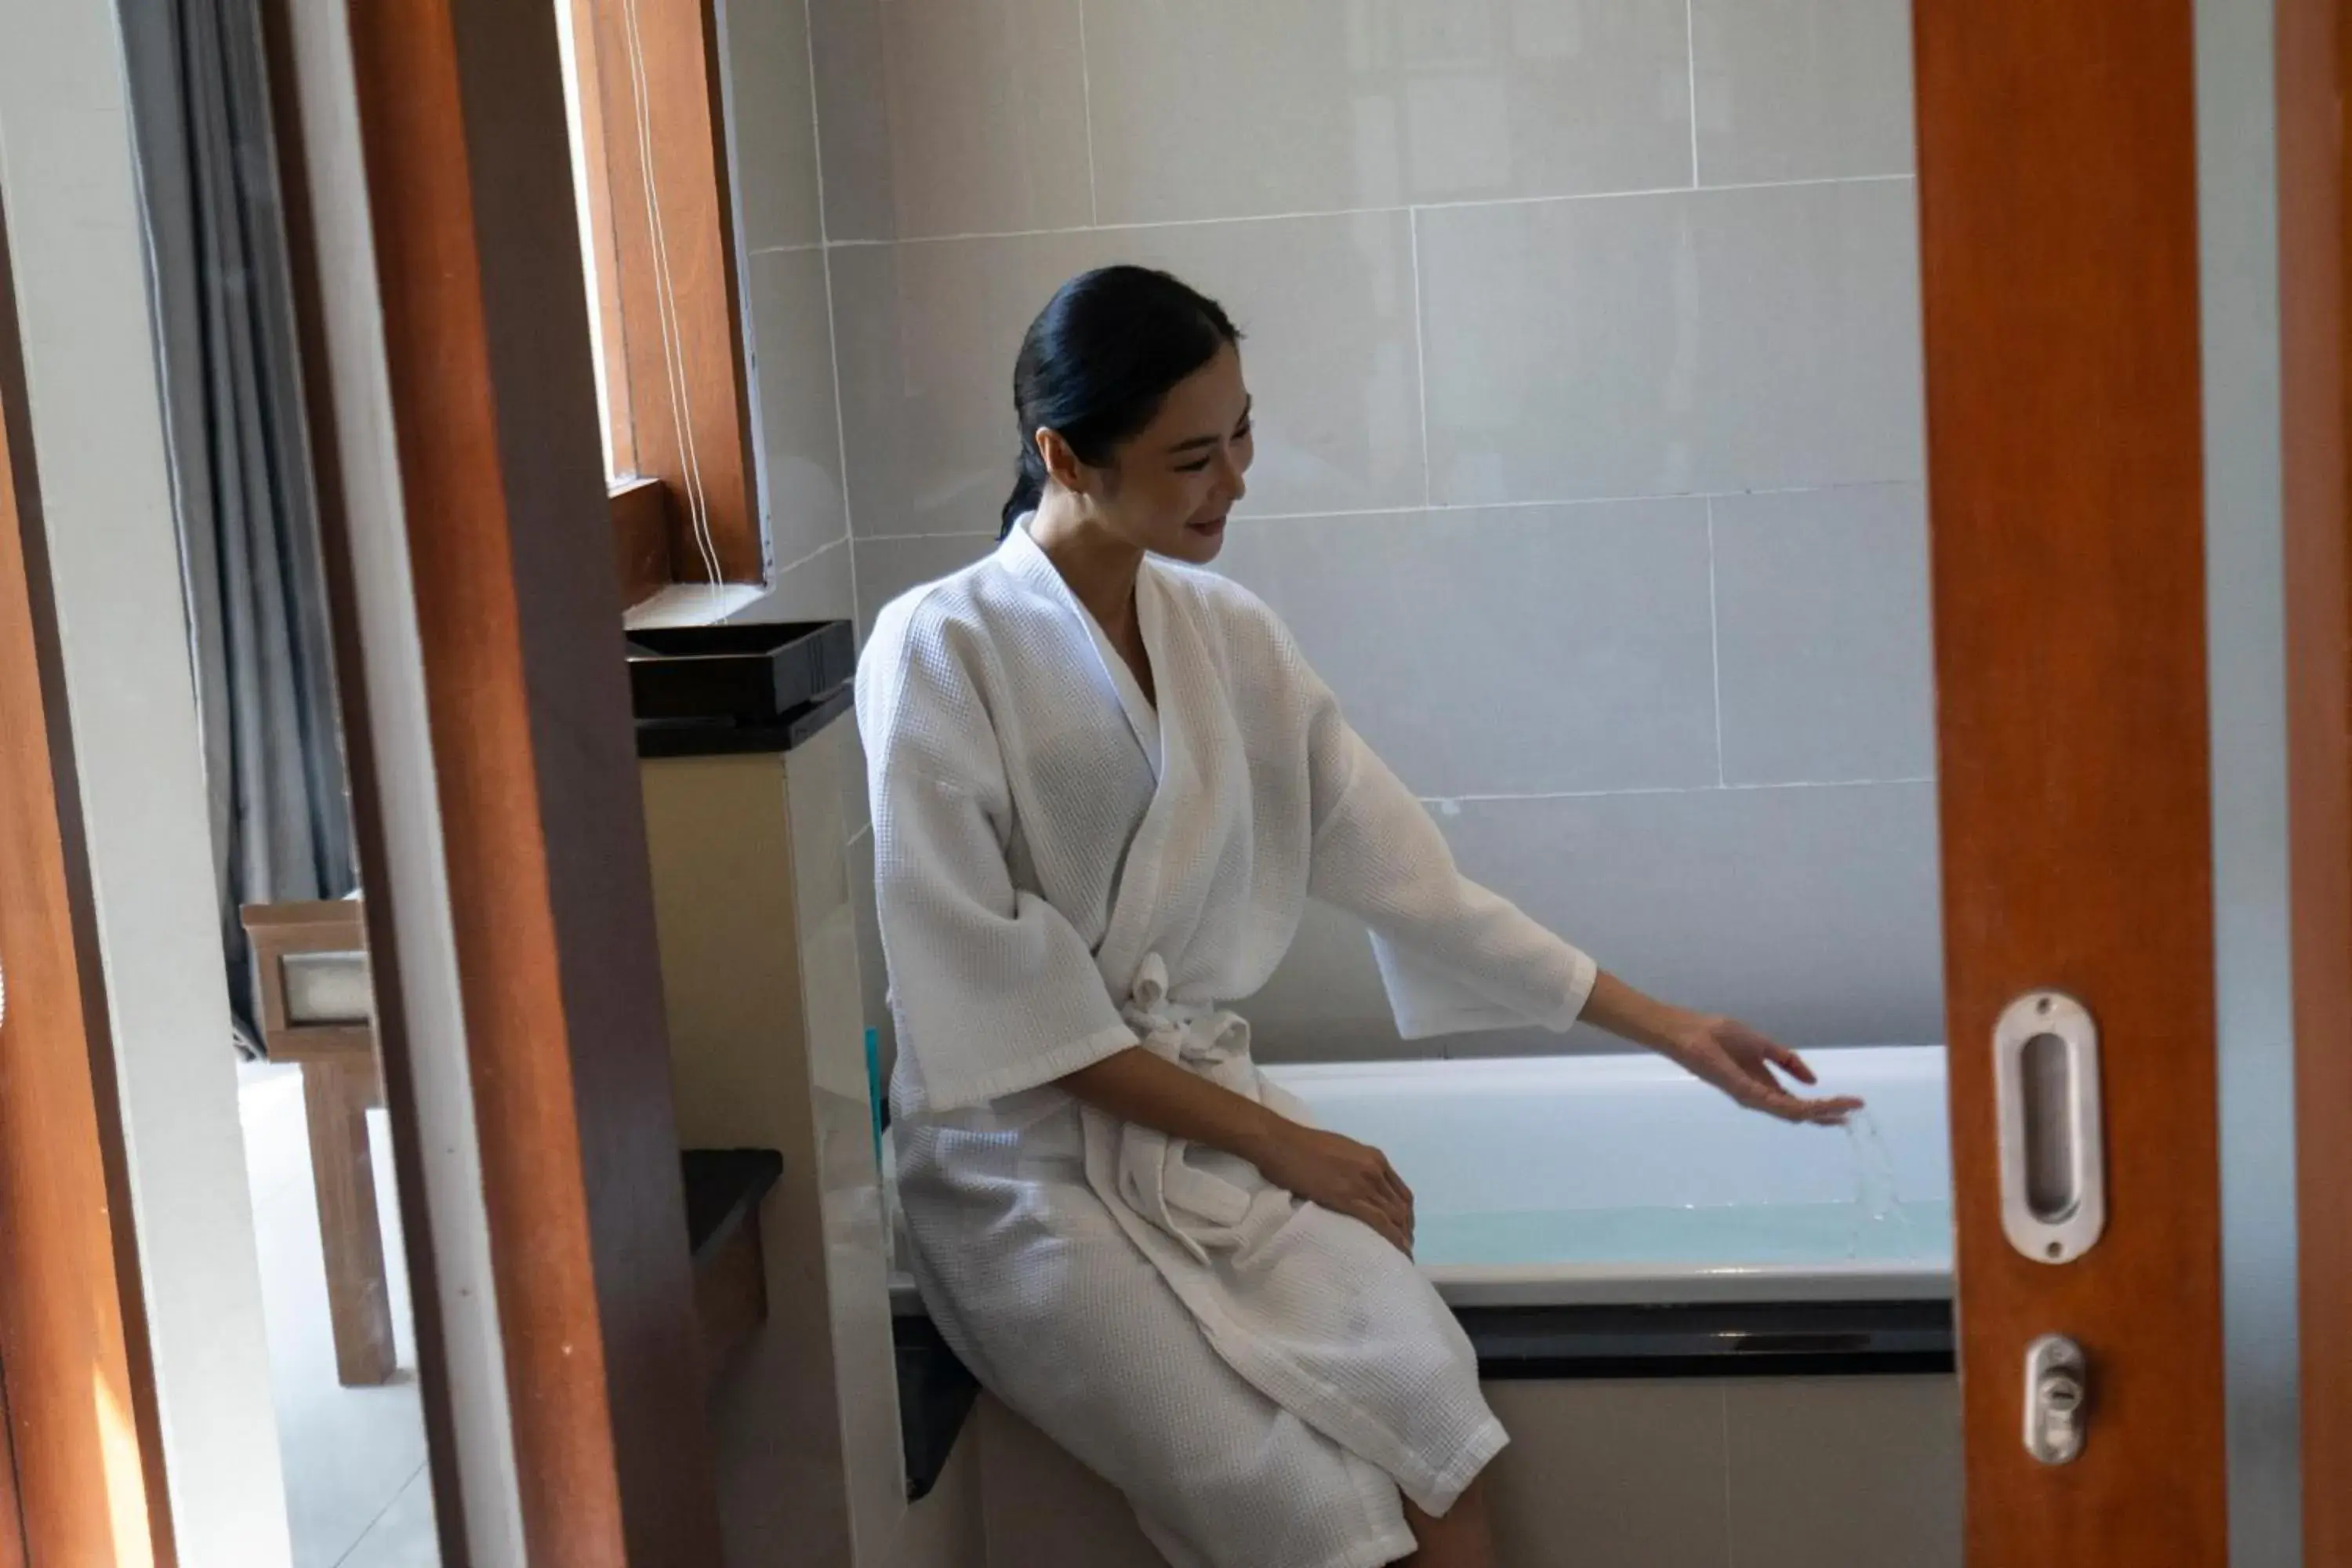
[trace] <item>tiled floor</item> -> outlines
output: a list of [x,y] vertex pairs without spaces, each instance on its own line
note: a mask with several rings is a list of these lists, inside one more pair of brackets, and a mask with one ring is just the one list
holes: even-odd
[[435,1568],[438,1563],[407,1289],[385,1126],[380,1112],[371,1118],[401,1369],[394,1383],[381,1388],[344,1389],[336,1379],[299,1070],[289,1067],[241,1067],[240,1097],[296,1568]]

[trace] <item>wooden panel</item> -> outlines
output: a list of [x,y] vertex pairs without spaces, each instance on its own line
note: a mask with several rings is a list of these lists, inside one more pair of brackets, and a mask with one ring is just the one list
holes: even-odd
[[0,1380],[0,1568],[27,1568],[26,1544],[21,1503],[18,1490],[13,1436],[14,1426],[5,1404],[5,1380]]
[[247,938],[263,1051],[274,1061],[328,1060],[372,1063],[376,1050],[374,1028],[369,1024],[294,1024],[290,1016],[284,961],[290,954],[365,952],[363,902],[353,900],[327,902],[297,902],[244,905],[239,915]]
[[353,7],[352,50],[411,556],[525,1521],[532,1559],[572,1567],[702,1568],[719,1556],[675,1137],[645,847],[610,555],[580,548],[580,519],[601,514],[604,498],[565,141],[554,12],[542,0],[416,0],[396,7]]
[[0,233],[0,961],[5,963],[5,1017],[0,1017],[0,1351],[26,1544],[38,1563],[169,1564],[173,1559],[161,1448],[117,1110],[104,986],[84,847],[5,237]]
[[[2218,1196],[2191,8],[2187,0],[1917,0],[1916,34],[1952,1101],[1971,1567],[2221,1564],[2226,1557]],[[2105,1240],[2081,1262],[2053,1269],[2020,1258],[2003,1238],[1998,1207],[1991,1032],[2006,1003],[2033,986],[2060,986],[2086,1001],[2102,1025],[2112,1215]],[[2074,1334],[2093,1358],[2093,1440],[2074,1466],[2040,1468],[2020,1443],[2025,1346],[2050,1330]]]
[[301,1068],[310,1150],[339,1380],[344,1386],[373,1386],[389,1381],[397,1367],[393,1319],[365,1111],[378,1099],[373,1061],[310,1062]]
[[567,0],[575,54],[572,85],[578,112],[586,210],[585,226],[593,250],[589,259],[596,298],[593,303],[608,363],[598,374],[607,378],[607,435],[612,475],[627,476],[638,473],[634,410],[625,372],[626,323],[624,312],[619,255],[613,219],[611,184],[604,173],[611,153],[604,94],[596,62],[595,0]]
[[2347,552],[2346,418],[2352,414],[2352,355],[2346,307],[2352,255],[2343,117],[2344,92],[2352,83],[2352,32],[2342,0],[2284,0],[2276,11],[2282,234],[2283,390],[2291,852],[2297,1067],[2303,1451],[2305,1562],[2316,1567],[2352,1563],[2352,552]]
[[633,605],[641,603],[672,582],[671,521],[667,487],[659,480],[639,479],[613,486],[608,499],[617,574],[624,604]]
[[703,582],[709,574],[692,523],[699,507],[723,581],[757,583],[764,576],[764,550],[757,504],[740,300],[727,169],[715,11],[709,0],[677,0],[656,5],[624,0],[577,0],[594,23],[576,35],[582,75],[596,77],[621,330],[615,336],[607,313],[605,353],[625,359],[637,474],[663,479],[673,494],[671,560],[682,581]]

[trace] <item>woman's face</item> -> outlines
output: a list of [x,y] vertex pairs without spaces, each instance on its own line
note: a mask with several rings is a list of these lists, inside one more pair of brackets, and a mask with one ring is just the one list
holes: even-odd
[[1084,469],[1078,479],[1094,521],[1124,542],[1162,556],[1198,564],[1213,561],[1222,549],[1228,513],[1247,490],[1244,477],[1254,458],[1251,404],[1237,348],[1228,343],[1212,361],[1171,390],[1151,423],[1116,451],[1108,468]]

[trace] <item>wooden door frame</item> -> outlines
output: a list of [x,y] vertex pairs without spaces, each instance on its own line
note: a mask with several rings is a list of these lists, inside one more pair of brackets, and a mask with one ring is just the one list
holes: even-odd
[[[1971,1568],[2062,1563],[2222,1563],[2228,1553],[2208,668],[2195,37],[2188,0],[1916,0],[1916,87],[1951,1103]],[[2096,1248],[2060,1269],[2025,1259],[2007,1243],[1999,1209],[1991,1036],[2013,997],[2053,987],[2084,1000],[2101,1023],[2110,1219]],[[2058,1469],[2037,1466],[2019,1440],[2026,1345],[2048,1331],[2071,1333],[2089,1353],[2099,1423],[2080,1460]]]
[[[547,0],[425,0],[395,7],[273,0],[267,10],[288,183],[352,177],[305,162],[321,137],[302,111],[356,112],[356,162],[363,170],[370,263],[420,667],[398,673],[405,688],[420,681],[439,842],[394,842],[371,781],[359,816],[372,875],[398,854],[438,856],[446,882],[503,1372],[514,1500],[461,1498],[462,1507],[518,1515],[528,1560],[581,1568],[703,1568],[720,1560],[717,1495],[693,1298],[646,840],[623,655],[621,588],[614,577],[554,11]],[[337,421],[371,417],[332,401],[323,227],[298,199],[289,224],[315,447],[344,438]],[[354,502],[332,465],[320,468],[326,549],[346,689],[379,675],[384,649],[361,637]],[[297,79],[320,56],[295,39],[335,31],[347,37],[350,82]],[[403,912],[379,875],[369,891],[370,949],[391,953]],[[387,1089],[405,1063],[398,1025],[384,1033]],[[352,752],[355,774],[386,762],[380,735]],[[458,1491],[445,1455],[436,1493]],[[445,1562],[465,1545],[445,1520]],[[380,970],[379,997],[399,987]]]
[[[0,1380],[13,1458],[8,1481],[15,1506],[0,1522],[0,1565],[95,1563],[166,1568],[175,1558],[115,1077],[112,1043],[35,457],[5,212],[0,210],[0,962],[5,962],[5,1015],[0,1017]],[[100,1405],[114,1410],[121,1428],[110,1432]]]
[[2347,421],[2352,412],[2352,163],[2346,151],[2345,97],[2352,89],[2352,19],[2346,0],[2279,0],[2275,37],[2280,178],[2284,492],[2289,785],[2297,1124],[2304,1560],[2314,1568],[2352,1563],[2352,548],[2348,548]]

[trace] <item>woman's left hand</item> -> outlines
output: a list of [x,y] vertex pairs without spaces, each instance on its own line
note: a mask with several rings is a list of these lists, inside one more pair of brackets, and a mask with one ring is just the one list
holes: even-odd
[[1675,1030],[1659,1047],[1662,1054],[1747,1108],[1792,1122],[1842,1126],[1864,1103],[1853,1097],[1809,1099],[1790,1091],[1775,1074],[1775,1068],[1804,1086],[1816,1083],[1815,1075],[1796,1053],[1734,1020],[1718,1016],[1696,1016]]

